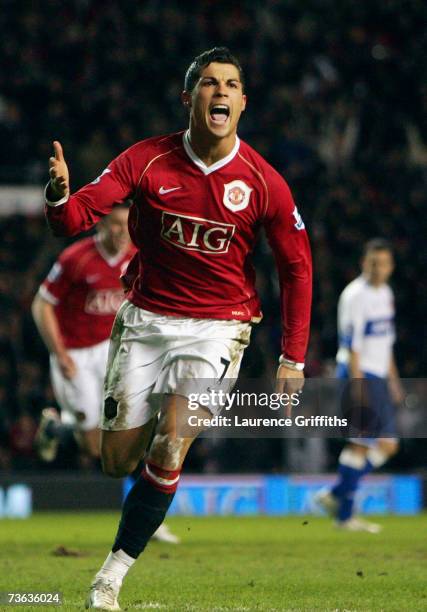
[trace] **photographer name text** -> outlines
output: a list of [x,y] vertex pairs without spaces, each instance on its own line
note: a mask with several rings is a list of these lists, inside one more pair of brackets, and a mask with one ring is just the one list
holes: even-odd
[[295,417],[270,417],[272,418],[260,417],[247,418],[237,415],[231,416],[215,416],[211,418],[201,417],[192,414],[188,419],[189,426],[194,427],[257,427],[320,427],[346,427],[348,424],[348,419],[334,416],[329,416],[319,415],[307,417],[299,415]]

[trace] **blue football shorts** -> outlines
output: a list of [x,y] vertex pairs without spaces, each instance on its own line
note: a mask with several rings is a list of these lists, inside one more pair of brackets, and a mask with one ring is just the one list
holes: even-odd
[[336,377],[341,381],[340,404],[340,411],[345,413],[349,421],[348,439],[353,442],[368,446],[374,445],[377,438],[390,438],[395,439],[397,435],[397,430],[395,414],[395,407],[391,398],[387,379],[379,377],[369,372],[364,372],[362,382],[352,383],[363,385],[363,403],[358,406],[351,398],[350,393],[351,387],[348,367],[344,364],[337,364]]

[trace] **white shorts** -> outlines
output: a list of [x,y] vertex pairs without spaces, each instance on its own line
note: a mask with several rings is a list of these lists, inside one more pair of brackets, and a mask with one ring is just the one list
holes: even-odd
[[[244,350],[249,343],[251,328],[250,322],[175,317],[152,313],[125,301],[119,309],[112,331],[105,384],[105,399],[101,429],[115,431],[136,428],[148,422],[159,411],[163,394],[178,394],[186,397],[196,389],[198,382],[212,388],[230,391],[237,378]],[[208,406],[213,414],[219,412],[220,407]]]
[[51,355],[50,359],[52,384],[55,396],[62,412],[62,417],[65,422],[75,423],[77,427],[83,431],[91,430],[100,427],[100,417],[103,405],[103,396],[104,380],[108,355],[109,339],[88,348],[71,349],[67,351],[77,366],[77,372],[74,378],[70,380],[66,379],[62,374],[55,356]]

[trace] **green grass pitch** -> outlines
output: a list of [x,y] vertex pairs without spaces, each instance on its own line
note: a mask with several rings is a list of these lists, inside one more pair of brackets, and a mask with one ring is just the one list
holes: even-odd
[[[336,531],[327,519],[308,517],[252,517],[171,518],[167,523],[183,538],[180,546],[151,543],[128,575],[121,592],[120,601],[123,610],[202,611],[347,611],[427,611],[427,523],[425,515],[417,517],[388,517],[377,520],[385,527],[380,535],[355,534]],[[4,611],[82,610],[90,581],[109,551],[118,520],[118,514],[99,513],[63,514],[38,514],[27,520],[0,520],[0,591],[62,591],[64,599],[63,606],[0,606]],[[78,552],[80,556],[54,556],[53,551],[61,546]]]

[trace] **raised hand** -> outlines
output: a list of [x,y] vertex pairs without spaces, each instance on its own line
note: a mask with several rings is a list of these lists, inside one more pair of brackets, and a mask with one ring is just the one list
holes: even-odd
[[59,141],[54,141],[53,144],[54,152],[54,156],[49,158],[49,170],[51,189],[51,194],[54,200],[58,200],[69,196],[69,173],[67,165],[64,158],[62,146]]

